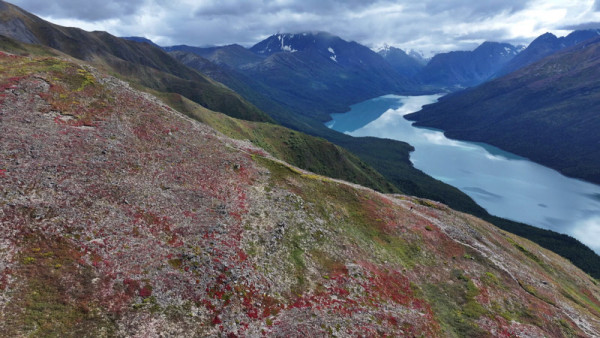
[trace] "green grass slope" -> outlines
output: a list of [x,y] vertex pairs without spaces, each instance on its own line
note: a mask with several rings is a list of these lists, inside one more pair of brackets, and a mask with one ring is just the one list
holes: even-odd
[[231,138],[249,141],[253,144],[265,150],[274,157],[301,168],[321,175],[344,180],[365,186],[381,192],[392,193],[400,191],[382,175],[349,151],[322,138],[312,136],[277,125],[266,123],[248,121],[232,118],[220,113],[213,112],[180,97],[163,97],[172,105],[194,119],[210,126]]

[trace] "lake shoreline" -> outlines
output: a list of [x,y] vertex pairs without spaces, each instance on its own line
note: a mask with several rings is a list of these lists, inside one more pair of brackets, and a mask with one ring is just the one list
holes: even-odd
[[419,110],[423,105],[435,102],[441,95],[408,96],[386,95],[353,105],[348,113],[331,115],[332,119],[326,126],[353,136],[368,136],[393,139],[409,143],[416,149],[409,155],[414,167],[437,179],[458,188],[473,199],[492,215],[573,236],[600,253],[600,199],[592,197],[600,195],[600,186],[577,178],[570,178],[557,171],[534,162],[529,159],[488,144],[448,138],[443,130],[416,126],[403,116]]

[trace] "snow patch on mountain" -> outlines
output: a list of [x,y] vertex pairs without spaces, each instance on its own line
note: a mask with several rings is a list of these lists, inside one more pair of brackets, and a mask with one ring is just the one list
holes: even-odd
[[504,47],[504,52],[501,52],[502,57],[503,56],[510,55],[515,55],[519,53],[519,50],[516,48],[514,48]]
[[386,57],[392,47],[386,43],[382,46],[382,47],[374,49],[373,50],[377,53],[378,53],[384,57]]
[[281,49],[282,51],[289,52],[294,53],[292,52],[296,52],[298,51],[294,49],[290,46],[292,45],[283,45],[282,43]]
[[298,51],[291,46],[293,45],[285,45],[285,40],[284,36],[280,35],[277,35],[278,38],[281,43],[281,50],[285,52],[289,52],[293,53]]
[[331,57],[329,58],[335,62],[339,62],[337,60],[337,56],[333,48],[332,47],[328,47],[328,51],[333,55],[329,56]]

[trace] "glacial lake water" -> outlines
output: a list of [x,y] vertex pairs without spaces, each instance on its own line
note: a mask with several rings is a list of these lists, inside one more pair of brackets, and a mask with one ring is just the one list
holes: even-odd
[[348,113],[341,114],[331,114],[332,120],[326,124],[330,128],[354,136],[370,136],[400,140],[411,144],[415,149],[410,158],[414,166],[433,177],[458,188],[470,196],[490,213],[505,218],[570,235],[578,239],[600,254],[600,186],[576,179],[566,177],[554,170],[489,145],[478,143],[459,141],[446,138],[442,131],[412,126],[412,122],[405,119],[404,115],[420,110],[423,105],[435,102],[442,95],[410,96],[387,95],[353,105]]

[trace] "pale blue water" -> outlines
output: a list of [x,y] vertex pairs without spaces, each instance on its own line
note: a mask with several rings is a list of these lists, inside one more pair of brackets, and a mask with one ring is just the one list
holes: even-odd
[[354,105],[349,112],[342,114],[332,114],[332,120],[326,126],[353,136],[372,136],[400,140],[411,144],[415,149],[410,158],[415,167],[434,177],[458,188],[470,196],[490,213],[502,217],[571,235],[600,253],[600,186],[579,180],[566,177],[556,171],[523,158],[486,144],[459,141],[446,138],[441,131],[414,127],[402,116],[420,110],[423,105],[435,102],[442,95],[412,96],[387,95]]

